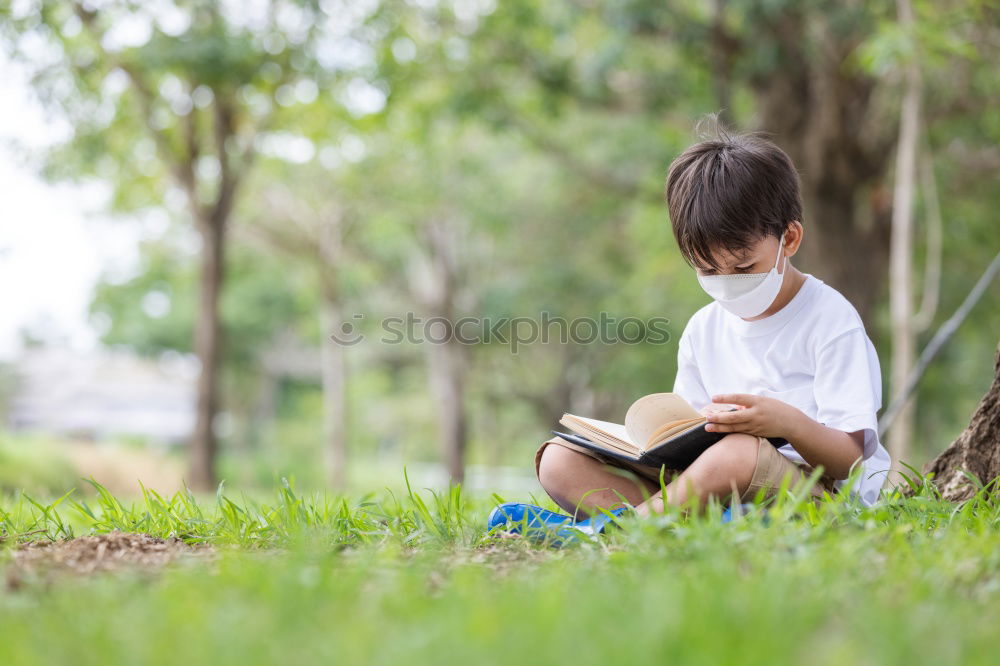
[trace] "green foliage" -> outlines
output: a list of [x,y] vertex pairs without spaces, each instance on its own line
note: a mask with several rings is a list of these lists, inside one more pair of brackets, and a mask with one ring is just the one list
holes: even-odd
[[[113,208],[123,212],[161,205],[172,188],[183,188],[191,211],[219,196],[219,170],[245,168],[261,130],[277,130],[296,119],[304,106],[328,103],[340,85],[311,58],[322,14],[314,2],[286,2],[286,11],[299,19],[300,30],[281,31],[273,14],[260,23],[241,19],[216,1],[183,0],[171,4],[181,30],[164,32],[160,13],[139,3],[113,1],[93,10],[87,3],[43,0],[6,15],[1,26],[8,51],[31,68],[39,96],[48,108],[69,120],[74,130],[70,140],[53,148],[42,163],[46,174],[53,179],[99,178],[113,186]],[[228,113],[234,134],[220,147],[220,118]],[[115,29],[118,22],[129,22],[132,34],[125,40]],[[295,86],[305,86],[312,94],[297,94]],[[145,30],[147,34],[137,45],[132,41]]]
[[623,529],[560,551],[519,539],[494,539],[481,533],[486,511],[496,498],[467,498],[458,486],[439,494],[419,492],[356,499],[301,495],[285,484],[266,502],[232,499],[222,488],[214,500],[180,493],[168,499],[151,492],[131,506],[102,491],[90,505],[66,498],[47,504],[24,496],[0,501],[0,567],[12,571],[11,551],[21,540],[57,538],[86,531],[137,530],[216,545],[215,558],[183,561],[163,571],[120,572],[87,577],[18,575],[19,586],[0,596],[0,658],[6,663],[119,663],[256,664],[294,662],[457,664],[482,663],[699,663],[792,664],[807,659],[812,663],[989,664],[994,660],[995,617],[1000,607],[1000,507],[993,487],[958,505],[941,502],[927,480],[915,477],[916,497],[888,496],[873,509],[838,499],[818,505],[784,495],[766,517],[757,508],[727,524],[720,523],[718,505],[700,518],[671,513],[658,518],[626,522]]
[[[48,108],[72,124],[73,135],[40,161],[51,179],[99,178],[112,186],[115,212],[161,209],[171,221],[163,236],[145,243],[136,275],[102,282],[91,309],[106,342],[151,354],[190,349],[197,286],[189,220],[218,193],[220,162],[254,163],[236,205],[223,301],[225,408],[238,416],[221,462],[226,477],[257,488],[288,474],[269,496],[219,489],[215,496],[144,494],[126,501],[92,480],[94,497],[60,492],[75,485],[72,472],[43,446],[0,446],[0,573],[13,572],[13,552],[21,543],[122,530],[212,545],[218,559],[152,574],[43,579],[0,594],[0,663],[435,663],[819,663],[992,664],[1000,599],[1000,511],[995,482],[964,503],[947,504],[927,478],[911,477],[912,498],[890,491],[871,509],[845,494],[814,507],[800,491],[723,525],[716,504],[701,518],[670,512],[563,550],[483,534],[484,517],[499,497],[471,497],[458,485],[439,491],[417,488],[404,471],[401,491],[334,496],[297,490],[321,486],[320,396],[314,378],[283,379],[273,412],[257,404],[266,351],[288,330],[301,345],[329,344],[316,312],[331,295],[374,338],[381,318],[425,310],[414,292],[414,267],[427,257],[427,229],[444,219],[459,242],[457,316],[664,316],[673,339],[666,345],[533,345],[513,355],[503,343],[474,345],[467,384],[474,461],[530,463],[530,453],[569,400],[586,400],[600,416],[617,417],[637,394],[670,388],[680,329],[705,298],[672,243],[661,194],[669,160],[691,141],[694,119],[723,105],[738,126],[755,122],[754,90],[794,62],[771,37],[785,25],[807,26],[793,40],[805,60],[845,37],[844,74],[865,73],[887,119],[895,113],[900,68],[917,57],[925,74],[928,135],[946,223],[940,321],[952,312],[995,249],[995,148],[1000,136],[993,9],[987,2],[914,2],[919,30],[910,36],[897,29],[893,4],[776,1],[716,3],[638,0],[585,3],[344,3],[279,0],[261,23],[244,20],[252,5],[186,0],[174,2],[185,27],[167,32],[157,21],[142,43],[98,49],[116,23],[151,15],[152,2],[76,3],[48,0],[0,6],[2,44],[33,71],[36,88]],[[419,346],[369,343],[350,349],[351,453],[422,460],[436,457],[434,413]],[[922,453],[939,451],[962,426],[989,381],[1000,316],[996,285],[928,375],[918,399]],[[222,147],[210,141],[218,109],[233,110],[234,136]],[[335,263],[320,250],[334,227],[341,247]],[[199,177],[192,196],[179,198],[187,168]],[[192,139],[211,152],[191,154]]]
[[429,489],[427,498],[411,489],[404,470],[407,493],[398,499],[392,491],[376,503],[374,494],[369,494],[356,501],[325,495],[299,496],[287,479],[282,479],[274,500],[258,501],[244,496],[236,502],[224,492],[224,484],[220,484],[214,503],[209,508],[187,488],[167,498],[143,485],[141,500],[130,502],[117,498],[98,482],[89,480],[96,492],[95,499],[72,499],[71,492],[46,505],[22,490],[12,502],[0,507],[0,534],[5,542],[17,543],[25,539],[72,538],[81,533],[140,532],[156,536],[180,538],[188,542],[256,548],[287,546],[303,538],[340,546],[387,543],[410,546],[447,544],[455,540],[469,544],[479,539],[478,531],[466,509],[466,502],[458,485],[441,494]]
[[[92,321],[108,322],[103,338],[108,345],[127,345],[146,355],[154,355],[166,350],[190,351],[197,301],[197,275],[188,255],[163,243],[144,246],[140,270],[131,278],[121,282],[104,282],[98,286],[90,307]],[[221,304],[225,346],[225,360],[233,367],[248,367],[257,361],[257,356],[280,330],[294,325],[311,316],[312,304],[307,301],[308,294],[296,289],[294,284],[275,280],[273,276],[284,268],[273,260],[237,247],[228,263],[229,286]],[[151,295],[165,299],[156,308],[148,306]]]
[[[668,162],[691,141],[696,118],[723,107],[735,126],[752,126],[759,116],[757,92],[774,77],[837,47],[844,75],[864,77],[890,136],[897,111],[900,69],[916,57],[924,74],[927,132],[946,226],[941,301],[935,324],[951,314],[994,251],[997,191],[991,175],[1000,128],[991,6],[978,1],[914,2],[918,30],[910,36],[898,28],[894,3],[621,1],[580,4],[513,0],[497,3],[379,3],[371,6],[277,0],[259,22],[250,20],[223,2],[177,1],[184,28],[168,31],[157,21],[144,42],[100,50],[101,37],[119,21],[151,16],[144,3],[108,2],[95,14],[66,2],[38,2],[36,12],[3,8],[0,19],[6,47],[34,70],[37,89],[47,106],[73,124],[73,136],[43,161],[51,178],[97,177],[113,185],[115,211],[163,210],[172,222],[166,233],[144,245],[136,276],[103,281],[91,307],[106,342],[149,354],[190,349],[196,296],[190,201],[176,195],[186,159],[199,175],[196,203],[217,194],[216,159],[253,160],[235,205],[223,303],[225,408],[237,417],[233,457],[250,450],[263,462],[252,475],[272,479],[275,465],[321,450],[319,409],[292,425],[263,423],[275,416],[254,403],[266,370],[261,359],[282,334],[303,345],[327,344],[318,313],[323,299],[333,295],[369,338],[380,335],[379,320],[427,310],[414,293],[414,270],[427,260],[427,228],[445,219],[460,251],[455,317],[621,316],[668,318],[671,341],[662,345],[533,345],[513,355],[504,344],[477,344],[470,351],[467,385],[473,459],[523,464],[559,412],[584,399],[597,415],[617,419],[634,397],[672,385],[677,339],[690,314],[707,301],[674,246],[661,196]],[[420,459],[435,456],[433,402],[424,389],[424,348],[368,342],[350,351],[350,438],[355,451],[388,446]],[[933,367],[919,393],[918,457],[934,455],[960,431],[988,383],[1000,314],[995,286]],[[234,113],[234,139],[220,149],[210,141],[218,109],[228,106]],[[887,360],[887,312],[882,305],[869,331]],[[171,304],[164,314],[141,307],[151,294]],[[335,261],[320,250],[332,234],[342,246]],[[272,430],[296,440],[292,446],[260,434]],[[191,155],[192,137],[212,154]],[[924,267],[926,248],[919,240],[916,260]]]

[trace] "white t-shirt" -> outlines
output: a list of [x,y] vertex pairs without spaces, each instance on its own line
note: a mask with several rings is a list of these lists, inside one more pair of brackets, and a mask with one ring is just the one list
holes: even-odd
[[[876,501],[890,466],[890,457],[878,439],[876,414],[882,403],[880,368],[878,358],[856,310],[839,292],[810,274],[790,302],[775,314],[756,321],[745,321],[713,302],[693,314],[679,340],[678,369],[673,390],[698,409],[710,403],[712,394],[747,393],[776,398],[797,408],[813,419],[831,428],[849,432],[864,430],[863,476],[852,489],[868,507]],[[777,449],[791,461],[806,462],[789,443]],[[841,488],[844,482],[838,480],[834,487]]]

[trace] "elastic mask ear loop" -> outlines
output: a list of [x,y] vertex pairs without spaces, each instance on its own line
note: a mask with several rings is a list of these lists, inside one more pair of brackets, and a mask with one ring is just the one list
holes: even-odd
[[787,269],[787,256],[782,255],[782,251],[784,247],[783,239],[785,234],[784,231],[779,239],[779,247],[774,268],[777,272],[778,265],[783,257],[786,261],[785,264],[780,273],[782,277]]

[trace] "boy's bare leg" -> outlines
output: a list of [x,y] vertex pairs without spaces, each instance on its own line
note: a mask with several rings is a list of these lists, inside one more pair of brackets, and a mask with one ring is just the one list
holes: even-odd
[[738,498],[749,487],[757,462],[758,437],[745,434],[735,433],[725,437],[705,451],[686,469],[671,482],[665,486],[664,493],[657,492],[647,500],[635,505],[638,515],[647,515],[664,512],[664,500],[661,495],[666,494],[666,504],[680,508],[693,499],[697,499],[697,507],[703,508],[711,495],[724,500],[735,494]]
[[595,507],[610,509],[623,505],[621,495],[642,515],[664,512],[664,493],[669,506],[682,507],[696,497],[698,507],[703,508],[711,495],[726,500],[735,493],[738,497],[748,488],[756,466],[758,441],[755,436],[736,433],[726,436],[701,454],[692,464],[661,490],[658,484],[642,478],[631,480],[620,475],[598,460],[562,446],[550,445],[543,452],[539,467],[539,479],[546,491],[560,507],[579,519],[591,515]]
[[608,509],[623,505],[621,496],[634,506],[642,505],[649,496],[659,492],[659,485],[638,477],[633,480],[611,470],[608,465],[587,455],[559,445],[549,445],[544,449],[539,465],[539,480],[545,490],[559,506],[579,520],[590,516],[596,506]]

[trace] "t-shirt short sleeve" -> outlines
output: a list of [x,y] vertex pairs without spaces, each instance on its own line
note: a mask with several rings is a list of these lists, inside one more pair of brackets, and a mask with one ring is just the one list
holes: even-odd
[[695,361],[689,338],[690,324],[683,332],[679,342],[678,353],[677,372],[674,383],[673,392],[681,396],[696,409],[700,409],[711,402],[711,398],[708,393],[702,380],[698,366]]
[[863,328],[857,327],[840,334],[823,345],[817,354],[814,385],[814,397],[817,407],[817,421],[829,427],[847,432],[864,431],[864,447],[863,458],[867,459],[875,453],[879,444],[877,432],[877,413],[881,406],[881,375],[878,359],[873,346]]

